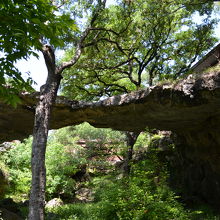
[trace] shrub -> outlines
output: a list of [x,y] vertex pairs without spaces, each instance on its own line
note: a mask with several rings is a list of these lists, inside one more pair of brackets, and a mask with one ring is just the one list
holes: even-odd
[[[65,149],[65,147],[57,143],[50,141],[48,144],[46,156],[47,178],[47,185],[46,192],[47,200],[55,196],[59,196],[61,194],[67,194],[71,196],[74,190],[75,184],[74,180],[70,176],[77,171],[77,166],[79,162],[79,158],[74,158],[70,155],[69,151]],[[3,157],[1,158],[5,164],[9,167],[9,180],[11,188],[11,194],[15,196],[19,200],[23,200],[28,198],[31,182],[31,164],[30,160],[31,156],[31,152],[32,138],[30,137],[22,143],[15,145],[12,149],[5,153]]]
[[2,199],[5,195],[8,189],[8,170],[6,166],[1,162],[0,163],[0,199]]
[[[102,181],[102,186],[100,190],[97,190],[99,200],[100,213],[98,213],[100,219],[124,219],[122,220],[131,219],[137,219],[135,220],[148,219],[163,220],[180,219],[184,220],[188,219],[188,213],[184,211],[184,209],[181,204],[177,202],[175,195],[164,182],[162,174],[158,177],[154,170],[149,169],[149,161],[143,161],[133,166],[132,174],[130,177],[112,181],[111,182],[104,180],[107,182]],[[153,181],[156,177],[161,178],[160,182],[156,183]]]

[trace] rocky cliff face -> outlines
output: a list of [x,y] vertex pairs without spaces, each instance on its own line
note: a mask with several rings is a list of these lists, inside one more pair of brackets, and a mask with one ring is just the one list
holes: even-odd
[[184,191],[184,196],[186,200],[192,203],[197,202],[197,200],[204,202],[209,204],[215,208],[219,211],[220,199],[219,201],[220,191],[220,143],[219,128],[217,131],[213,126],[213,129],[206,129],[206,126],[204,126],[204,130],[198,130],[187,132],[182,133],[177,135],[175,139],[176,143],[176,152],[172,166],[172,172],[171,176],[172,180],[171,182],[174,187],[180,189],[180,191]]
[[[177,83],[173,84],[164,84],[128,94],[113,97],[94,103],[71,101],[59,96],[53,109],[53,114],[51,120],[51,130],[70,125],[75,125],[86,121],[96,127],[109,127],[114,129],[132,131],[141,131],[147,127],[173,131],[177,136],[176,140],[178,155],[176,163],[174,163],[178,169],[179,176],[178,183],[185,186],[188,190],[188,194],[198,196],[205,201],[215,205],[220,205],[219,196],[220,198],[220,93],[220,72],[218,68],[201,75],[191,75]],[[2,103],[0,105],[1,110],[0,115],[0,141],[6,141],[16,139],[21,139],[32,133],[33,122],[35,106],[38,98],[38,93],[33,94],[21,94],[22,103],[15,109]]]

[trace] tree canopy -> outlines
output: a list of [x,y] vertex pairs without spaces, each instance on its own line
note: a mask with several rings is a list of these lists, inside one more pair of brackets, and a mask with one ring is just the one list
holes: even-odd
[[[193,62],[206,51],[213,46],[215,40],[212,35],[215,20],[211,18],[214,3],[206,0],[200,1],[188,1],[178,0],[174,2],[170,0],[162,0],[159,5],[156,0],[138,1],[120,1],[99,12],[99,16],[94,19],[93,25],[90,30],[90,34],[86,40],[84,54],[75,68],[65,75],[64,88],[65,94],[70,95],[74,98],[80,93],[80,97],[84,99],[90,97],[107,95],[128,92],[147,85],[152,85],[155,80],[177,77],[187,72]],[[72,1],[30,0],[26,1],[12,0],[5,0],[0,3],[1,30],[0,35],[0,83],[0,94],[3,99],[12,104],[18,100],[14,94],[19,91],[28,89],[32,82],[31,76],[24,80],[14,63],[23,58],[27,59],[32,54],[38,56],[34,51],[42,49],[41,41],[48,43],[55,48],[66,46],[71,42],[74,44],[79,36],[83,26],[91,20],[91,14],[100,2],[105,5],[106,1]],[[202,21],[199,25],[191,18],[196,14],[201,16]],[[71,56],[72,47],[66,57]]]
[[0,2],[0,21],[1,19],[0,28],[0,98],[12,104],[13,104],[18,100],[14,94],[22,90],[30,89],[30,85],[32,82],[31,75],[25,80],[20,71],[15,66],[16,62],[21,59],[27,59],[31,55],[38,56],[35,50],[42,50],[42,46],[41,41],[49,43],[55,47],[61,47],[65,45],[67,40],[73,30],[76,30],[76,25],[70,17],[69,14],[63,13],[56,14],[62,1],[56,1],[56,4],[49,0],[30,0],[26,1],[16,0],[4,0]]
[[[65,74],[63,82],[63,90],[66,95],[76,99],[91,99],[104,96],[109,96],[120,93],[125,93],[154,84],[155,81],[171,78],[176,78],[185,74],[190,69],[191,65],[209,49],[213,46],[216,40],[213,36],[213,31],[216,20],[210,17],[214,6],[212,1],[190,1],[176,0],[178,1],[164,0],[159,3],[154,0],[143,1],[139,0],[135,1],[118,1],[118,3],[109,7],[102,11],[95,23],[91,33],[86,40],[84,52],[79,61],[74,67]],[[202,22],[198,23],[193,18],[195,15],[200,18]],[[66,53],[67,60],[72,53],[72,49]]]

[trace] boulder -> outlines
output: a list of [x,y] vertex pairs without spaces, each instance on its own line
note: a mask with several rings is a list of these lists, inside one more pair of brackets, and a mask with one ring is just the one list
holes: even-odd
[[46,206],[44,207],[50,209],[52,208],[55,208],[63,205],[64,204],[62,200],[59,198],[55,198],[47,202]]
[[91,189],[87,188],[81,188],[79,189],[75,192],[76,198],[78,201],[83,202],[92,202],[94,200],[93,191],[92,193]]

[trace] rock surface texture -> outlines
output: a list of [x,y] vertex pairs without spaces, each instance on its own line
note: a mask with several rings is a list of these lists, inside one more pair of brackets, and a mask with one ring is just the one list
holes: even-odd
[[[79,124],[86,121],[96,127],[106,127],[119,130],[136,131],[144,130],[146,127],[155,128],[162,130],[169,130],[182,134],[192,132],[198,133],[204,130],[215,129],[217,130],[220,126],[220,71],[213,71],[212,73],[208,73],[198,76],[189,75],[187,79],[181,81],[175,84],[166,84],[153,87],[128,94],[116,96],[97,102],[93,103],[73,101],[68,100],[64,97],[58,97],[55,105],[53,108],[53,114],[51,120],[51,129],[57,129],[66,126]],[[22,102],[16,109],[0,102],[0,129],[0,142],[18,139],[23,139],[32,133],[35,108],[38,96],[38,92],[33,94],[24,94],[20,95]]]
[[[116,96],[94,103],[71,101],[63,97],[58,97],[54,107],[50,125],[51,129],[55,129],[70,125],[74,125],[79,124],[85,121],[96,127],[107,127],[120,130],[133,131],[140,131],[145,129],[146,127],[172,131],[176,134],[176,143],[178,154],[175,165],[178,170],[176,174],[176,179],[177,185],[181,185],[185,187],[189,196],[193,197],[197,197],[215,206],[220,206],[220,98],[220,68],[215,68],[215,70],[210,70],[206,73],[198,75],[190,75],[185,79],[173,84],[165,84],[156,86],[128,94]],[[22,139],[32,133],[33,122],[35,107],[38,97],[38,93],[33,94],[21,94],[22,103],[15,109],[3,103],[0,104],[0,128],[1,126],[0,137],[1,142],[16,139]]]

